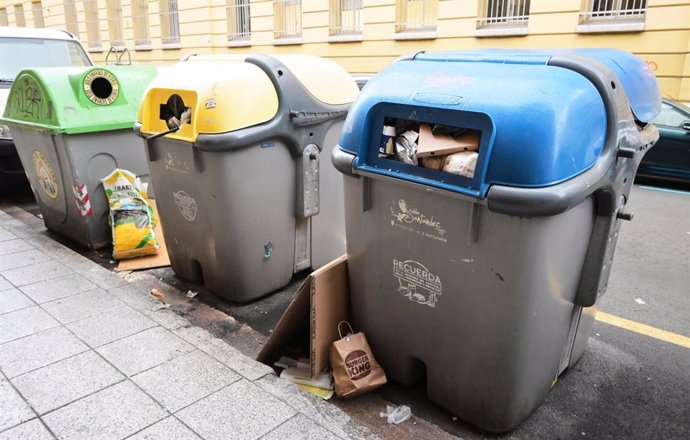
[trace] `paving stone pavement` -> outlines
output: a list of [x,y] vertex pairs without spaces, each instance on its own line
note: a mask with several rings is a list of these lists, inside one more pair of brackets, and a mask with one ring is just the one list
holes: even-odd
[[171,311],[150,295],[144,286],[132,283],[105,269],[51,239],[42,227],[30,226],[0,210],[0,440],[85,439],[158,439],[165,440],[188,439],[373,439],[377,438],[337,408],[276,377],[271,369],[241,354],[238,350]]

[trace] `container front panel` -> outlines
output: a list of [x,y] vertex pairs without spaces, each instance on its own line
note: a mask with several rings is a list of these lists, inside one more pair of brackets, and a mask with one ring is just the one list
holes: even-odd
[[102,247],[112,242],[112,234],[108,219],[109,207],[101,180],[117,168],[128,170],[140,177],[143,182],[150,184],[150,174],[143,143],[131,130],[117,130],[75,135],[63,135],[64,149],[70,167],[71,181],[64,184],[69,186],[72,202],[76,207],[74,221],[87,224],[90,247],[98,248]]
[[279,142],[268,142],[242,149],[214,153],[202,151],[185,142],[162,138],[152,142],[149,157],[159,210],[173,268],[181,277],[205,284],[208,289],[235,302],[246,302],[271,292],[287,284],[293,274],[295,229],[295,163],[286,146]]
[[468,422],[492,431],[504,431],[515,426],[539,405],[557,375],[559,362],[568,334],[575,293],[594,219],[594,207],[591,198],[559,216],[529,219],[495,214],[483,206],[442,193],[425,191],[423,187],[404,186],[393,180],[345,177],[346,224],[352,309],[358,330],[365,331],[377,357],[390,377],[404,384],[413,383],[426,372],[429,397]]

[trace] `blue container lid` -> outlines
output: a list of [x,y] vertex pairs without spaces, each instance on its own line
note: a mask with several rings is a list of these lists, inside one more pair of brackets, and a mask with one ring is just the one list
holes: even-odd
[[[397,61],[369,81],[350,110],[340,141],[340,148],[356,155],[355,168],[427,184],[483,198],[491,184],[527,187],[550,186],[569,179],[589,169],[596,161],[604,147],[607,130],[607,115],[602,97],[591,82],[577,72],[548,64],[552,56],[563,53],[574,54],[601,63],[617,75],[627,95],[636,118],[644,123],[650,121],[659,112],[660,96],[656,80],[644,61],[624,51],[602,49],[585,50],[519,51],[495,50],[422,53],[411,59]],[[379,158],[378,149],[384,116],[477,129],[481,131],[479,158],[475,174],[471,179]]]

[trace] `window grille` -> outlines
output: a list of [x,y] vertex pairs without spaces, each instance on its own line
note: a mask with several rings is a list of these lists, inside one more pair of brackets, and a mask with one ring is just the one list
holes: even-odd
[[481,0],[481,10],[483,14],[478,20],[478,28],[485,27],[520,27],[527,26],[529,17],[530,4],[530,0]]
[[360,34],[362,31],[362,0],[330,0],[330,35],[343,35]]
[[44,28],[45,26],[43,8],[41,1],[35,1],[31,3],[33,20],[35,28]]
[[121,47],[125,46],[122,29],[122,10],[120,0],[107,0],[107,8],[108,28],[110,39],[110,43],[111,47]]
[[250,39],[251,35],[250,8],[249,0],[226,0],[227,28],[228,29],[227,36],[228,41],[239,40],[245,40]]
[[15,25],[21,27],[25,27],[26,23],[23,4],[14,4]]
[[301,37],[302,31],[302,7],[301,0],[274,0],[274,38],[297,37]]
[[135,46],[147,46],[151,44],[149,32],[149,27],[148,4],[147,0],[132,0],[132,16],[134,39]]
[[101,48],[100,26],[99,19],[99,14],[97,0],[84,0],[85,19],[87,32],[87,39],[89,47],[94,49]]
[[591,21],[620,22],[621,21],[637,21],[644,20],[646,12],[647,0],[587,0],[584,12],[580,13],[582,22]]
[[163,45],[175,45],[180,43],[180,29],[178,11],[178,0],[160,0],[161,37]]
[[435,31],[437,23],[438,0],[398,0],[397,5],[397,13],[396,32],[411,31]]
[[67,30],[78,38],[79,38],[79,30],[77,14],[76,5],[76,0],[64,0],[63,4],[64,8],[65,24]]

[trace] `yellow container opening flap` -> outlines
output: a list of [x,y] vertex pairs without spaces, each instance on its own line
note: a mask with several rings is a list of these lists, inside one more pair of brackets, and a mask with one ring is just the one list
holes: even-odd
[[[151,84],[140,107],[138,119],[141,123],[141,133],[152,134],[166,132],[175,126],[181,119],[185,119],[179,130],[166,136],[171,138],[194,142],[199,134],[212,134],[223,133],[260,124],[270,120],[277,114],[279,104],[278,95],[269,77],[257,66],[243,62],[239,57],[235,59],[219,61],[201,60],[192,63],[182,62],[168,68],[157,76]],[[185,110],[191,113],[188,120],[182,117]]]

